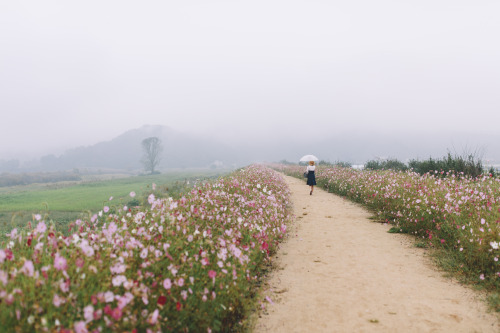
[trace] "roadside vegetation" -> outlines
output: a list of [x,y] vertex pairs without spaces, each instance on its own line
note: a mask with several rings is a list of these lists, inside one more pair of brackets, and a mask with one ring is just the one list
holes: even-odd
[[[157,197],[152,193],[147,196],[147,207],[106,204],[100,211],[89,219],[77,220],[71,224],[72,234],[66,237],[50,222],[37,215],[25,229],[10,231],[10,239],[0,250],[0,320],[3,330],[16,332],[73,331],[77,333],[100,331],[141,332],[189,332],[234,331],[244,327],[244,313],[254,305],[258,282],[267,261],[286,232],[291,216],[288,186],[277,172],[261,166],[251,166],[224,177],[204,183],[199,183],[178,199]],[[133,191],[128,197],[135,199]]]
[[[500,311],[500,178],[483,172],[474,178],[464,172],[436,170],[421,174],[413,171],[375,170],[366,169],[361,171],[350,168],[338,167],[321,167],[317,168],[317,180],[318,186],[362,204],[375,213],[377,220],[394,225],[390,232],[407,233],[415,236],[419,247],[428,247],[436,250],[437,260],[442,267],[459,279],[489,292],[490,304],[496,311]],[[302,179],[303,166],[280,166],[285,173]]]

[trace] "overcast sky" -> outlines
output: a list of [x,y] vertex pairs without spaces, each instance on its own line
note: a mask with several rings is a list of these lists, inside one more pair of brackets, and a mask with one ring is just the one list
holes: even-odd
[[[498,136],[500,120],[500,2],[496,0],[324,0],[287,0],[215,1],[211,0],[157,1],[57,1],[0,1],[0,159],[34,152],[45,153],[111,139],[127,130],[147,124],[165,125],[175,129],[239,141],[250,138],[303,140],[320,139],[339,132],[355,135],[368,131],[401,133],[412,131],[426,136],[447,133],[454,135],[488,133]],[[489,143],[489,149],[498,149],[500,145]]]

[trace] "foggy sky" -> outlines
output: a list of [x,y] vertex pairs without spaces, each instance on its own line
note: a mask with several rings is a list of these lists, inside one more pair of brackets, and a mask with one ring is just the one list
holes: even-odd
[[[319,140],[334,135],[356,136],[366,132],[400,136],[410,132],[455,144],[481,145],[490,151],[500,151],[500,42],[500,2],[494,0],[336,1],[332,0],[172,1],[44,1],[1,1],[0,9],[0,159],[52,152],[111,139],[127,130],[147,124],[165,125],[177,130],[215,137],[232,142],[278,140],[296,142]],[[498,139],[487,142],[473,140],[485,133]]]

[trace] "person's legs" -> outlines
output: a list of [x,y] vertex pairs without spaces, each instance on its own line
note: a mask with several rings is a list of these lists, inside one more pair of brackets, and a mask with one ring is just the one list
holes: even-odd
[[310,194],[311,196],[313,192],[314,185],[311,185],[311,189]]

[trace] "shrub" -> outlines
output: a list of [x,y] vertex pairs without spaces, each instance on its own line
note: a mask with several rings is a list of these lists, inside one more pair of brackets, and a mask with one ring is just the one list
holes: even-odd
[[364,168],[370,170],[387,170],[404,171],[408,169],[408,167],[402,162],[396,159],[389,159],[387,160],[379,161],[375,160],[371,160],[366,162]]
[[350,162],[338,161],[333,164],[338,167],[349,168],[353,167],[352,166],[352,164]]
[[483,165],[481,160],[477,158],[474,154],[470,154],[461,156],[456,155],[452,156],[449,152],[447,156],[440,159],[436,159],[430,158],[424,161],[412,160],[409,163],[409,167],[413,169],[416,172],[422,175],[428,173],[434,173],[444,177],[454,173],[461,174],[472,177],[478,177],[482,175],[484,170]]

